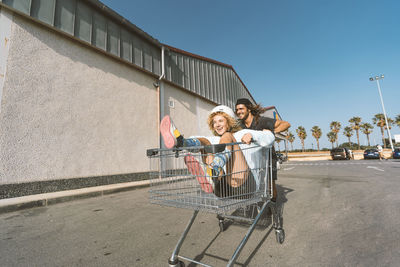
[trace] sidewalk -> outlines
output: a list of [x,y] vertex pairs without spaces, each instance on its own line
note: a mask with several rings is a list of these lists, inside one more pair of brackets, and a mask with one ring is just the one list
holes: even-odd
[[138,181],[125,183],[121,183],[101,186],[91,187],[73,190],[69,190],[56,192],[32,195],[14,198],[0,199],[0,214],[29,208],[44,206],[65,202],[78,199],[101,196],[114,193],[132,190],[139,188],[148,186],[150,181]]
[[[288,155],[288,161],[311,161],[328,160],[332,160],[332,158],[329,151],[316,151],[314,152],[289,152]],[[364,158],[363,153],[364,155],[364,150],[354,150],[353,152],[354,158],[354,160],[363,160]],[[384,150],[383,154],[385,158],[390,158],[392,157],[392,153],[390,149],[385,149],[387,150]]]

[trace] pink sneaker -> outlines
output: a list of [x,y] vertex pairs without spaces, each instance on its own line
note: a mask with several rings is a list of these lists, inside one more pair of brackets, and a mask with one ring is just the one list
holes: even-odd
[[[209,193],[213,193],[214,189],[214,184],[210,175],[207,174],[208,170],[212,171],[211,170],[211,169],[203,167],[195,157],[191,155],[187,155],[184,157],[184,161],[190,173],[195,176],[201,187],[204,192]],[[206,173],[205,171],[204,169],[206,169]]]
[[181,135],[174,125],[169,115],[167,115],[161,120],[160,127],[160,132],[162,136],[165,145],[168,149],[172,148],[177,145],[177,138]]

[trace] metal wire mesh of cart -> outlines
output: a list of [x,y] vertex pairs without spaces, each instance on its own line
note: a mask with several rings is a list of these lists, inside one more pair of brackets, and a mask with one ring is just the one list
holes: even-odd
[[[146,152],[150,160],[151,177],[149,194],[151,203],[168,206],[225,214],[232,210],[259,202],[264,197],[268,197],[270,183],[268,178],[267,164],[271,149],[253,144],[249,145],[234,143],[198,147],[165,149],[151,149]],[[210,163],[216,156],[227,160],[223,168],[211,168]]]

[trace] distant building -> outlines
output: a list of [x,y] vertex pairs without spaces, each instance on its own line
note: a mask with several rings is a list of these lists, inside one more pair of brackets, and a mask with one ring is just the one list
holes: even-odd
[[148,165],[146,149],[160,146],[158,125],[161,117],[170,114],[176,125],[187,135],[211,135],[205,123],[209,111],[217,104],[224,104],[233,107],[237,98],[246,97],[255,102],[249,91],[236,73],[232,66],[171,47],[161,43],[98,1],[94,0],[0,0],[0,198],[111,183],[147,179]]

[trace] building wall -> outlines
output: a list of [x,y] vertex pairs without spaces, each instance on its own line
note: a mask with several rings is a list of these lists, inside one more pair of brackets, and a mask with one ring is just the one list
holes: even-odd
[[165,80],[213,102],[227,105],[233,108],[237,98],[245,97],[255,101],[241,79],[230,65],[184,51],[161,43],[97,0],[51,0],[41,1],[19,0],[0,0],[0,7],[17,13],[45,26],[63,33],[99,50],[105,53],[121,59],[142,69],[159,76],[162,70],[161,61],[161,49],[165,47],[164,60]]
[[165,89],[165,98],[164,103],[165,111],[165,115],[170,115],[178,129],[183,133],[185,137],[202,135],[210,137],[211,133],[206,123],[209,113],[216,105],[212,103],[193,96],[194,95],[170,85],[166,84]]
[[1,102],[4,83],[6,72],[6,66],[10,44],[9,39],[10,41],[11,29],[12,19],[12,15],[11,13],[4,10],[0,8],[0,113],[1,111]]
[[265,111],[262,115],[263,116],[271,118],[276,118],[275,116],[276,110],[274,109],[269,109]]
[[158,147],[158,94],[153,85],[156,78],[77,43],[19,16],[15,15],[12,22],[10,44],[7,61],[7,74],[5,78],[1,102],[0,125],[0,184],[18,183],[90,176],[140,172],[148,170],[146,152],[147,147]]
[[[68,181],[76,181],[76,188],[87,186],[86,181],[92,180],[92,185],[97,185],[130,180],[147,179],[148,163],[145,150],[159,146],[158,120],[159,116],[159,95],[154,85],[160,74],[161,44],[144,34],[126,44],[123,33],[127,29],[115,27],[107,30],[107,46],[102,49],[90,42],[81,38],[78,26],[73,33],[64,30],[66,25],[79,25],[79,15],[73,24],[62,20],[64,12],[55,12],[53,24],[44,21],[45,16],[35,16],[38,7],[47,7],[46,2],[6,1],[0,1],[0,175],[0,198],[58,190],[70,189],[73,185]],[[164,114],[169,114],[186,137],[194,135],[210,136],[211,132],[206,123],[209,112],[218,103],[232,105],[237,97],[252,97],[231,66],[220,63],[169,47],[166,56],[165,65],[166,75],[162,83]],[[135,48],[139,40],[149,42],[140,51]],[[99,12],[104,8],[89,10],[87,5],[85,15]],[[57,1],[59,8],[70,5],[67,0]],[[84,1],[79,0],[75,12],[80,13],[79,8]],[[111,37],[120,30],[120,39]],[[95,24],[87,29],[97,30]],[[51,181],[59,181],[56,188]],[[28,12],[25,5],[32,4]],[[10,189],[9,185],[19,185]]]
[[175,84],[214,102],[229,106],[233,108],[237,98],[248,98],[254,101],[247,89],[231,66],[209,59],[205,60],[205,59],[178,49],[166,46],[165,61],[165,72],[167,80]]

